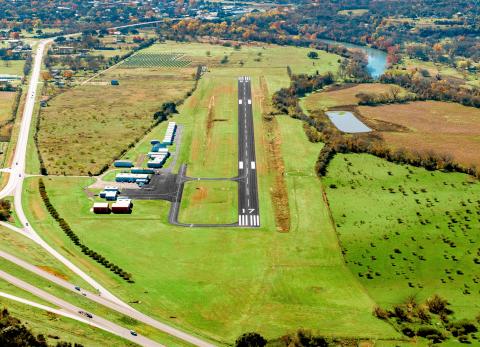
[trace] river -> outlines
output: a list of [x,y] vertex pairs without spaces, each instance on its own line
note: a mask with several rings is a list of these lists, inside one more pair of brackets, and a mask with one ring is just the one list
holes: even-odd
[[366,46],[362,46],[349,43],[345,42],[340,42],[329,40],[323,39],[319,41],[321,41],[330,44],[336,44],[344,46],[347,48],[356,49],[360,50],[366,54],[368,58],[368,63],[367,68],[372,78],[377,79],[383,74],[387,67],[387,53],[383,51]]

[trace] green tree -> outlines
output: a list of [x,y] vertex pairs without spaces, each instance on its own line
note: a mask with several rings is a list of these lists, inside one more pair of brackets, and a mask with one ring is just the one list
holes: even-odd
[[235,343],[235,347],[262,347],[266,345],[268,341],[259,334],[255,332],[248,332],[250,333],[245,333],[238,338]]
[[313,51],[311,51],[307,54],[308,58],[313,59],[318,59],[318,55],[319,56],[317,52]]

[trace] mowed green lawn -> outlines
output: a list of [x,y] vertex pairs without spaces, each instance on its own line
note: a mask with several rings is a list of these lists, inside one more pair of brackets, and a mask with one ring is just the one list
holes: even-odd
[[480,184],[468,176],[461,174],[449,174],[393,164],[369,155],[352,155],[336,155],[330,166],[325,182],[328,187],[328,196],[342,244],[346,251],[346,259],[352,272],[368,290],[374,300],[385,306],[404,302],[407,297],[414,296],[420,301],[436,293],[448,299],[457,318],[473,318],[480,313],[479,299],[480,295],[480,236],[478,232],[480,225]]
[[186,183],[183,193],[179,217],[179,222],[183,223],[216,224],[231,224],[237,222],[238,218],[237,212],[238,210],[238,183],[233,181],[192,181]]
[[[400,336],[389,326],[371,315],[375,303],[344,264],[335,233],[322,198],[321,186],[314,173],[314,164],[322,145],[309,143],[303,131],[301,122],[279,117],[281,147],[287,168],[287,183],[293,225],[289,233],[277,233],[270,194],[273,176],[267,169],[267,163],[262,118],[260,78],[264,78],[269,89],[267,97],[280,88],[289,85],[287,70],[288,59],[277,51],[270,54],[272,68],[262,66],[262,61],[255,62],[258,52],[253,53],[250,67],[242,67],[235,55],[249,55],[245,46],[239,52],[227,47],[196,44],[169,44],[170,51],[185,52],[193,62],[195,56],[206,57],[205,51],[210,50],[210,59],[220,59],[226,49],[231,51],[230,63],[213,65],[202,79],[196,92],[187,100],[174,120],[185,126],[179,161],[189,164],[188,174],[194,176],[236,175],[237,159],[236,117],[237,101],[237,76],[247,75],[252,77],[253,101],[261,218],[261,228],[253,230],[234,228],[180,228],[167,224],[170,203],[161,201],[135,201],[132,215],[93,215],[90,211],[92,202],[83,191],[94,180],[79,178],[44,178],[52,202],[85,244],[134,275],[135,284],[128,284],[91,261],[77,250],[47,214],[38,193],[37,178],[29,178],[25,185],[25,199],[26,209],[35,227],[47,241],[128,302],[139,300],[135,307],[160,319],[223,344],[230,344],[244,331],[257,331],[269,338],[276,338],[300,327],[327,335],[396,338]],[[150,139],[161,137],[165,125],[160,125],[125,156],[136,155],[148,148]],[[221,204],[226,213],[237,213],[233,202]],[[209,120],[215,120],[210,128],[210,142],[206,142]],[[311,62],[305,59],[305,72],[309,72]],[[260,46],[251,50],[262,50],[262,58],[267,55]],[[209,104],[214,116],[209,119]],[[209,205],[198,208],[213,210]]]

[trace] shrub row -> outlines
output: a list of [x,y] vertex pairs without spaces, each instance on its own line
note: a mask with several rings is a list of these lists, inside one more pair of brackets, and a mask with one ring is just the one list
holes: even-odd
[[421,167],[430,171],[439,170],[447,172],[458,172],[474,176],[480,179],[480,171],[474,166],[464,166],[454,161],[450,155],[438,153],[431,151],[422,152],[403,149],[403,148],[392,150],[379,134],[372,133],[366,134],[350,135],[344,134],[333,127],[325,115],[317,110],[316,117],[313,121],[313,126],[318,133],[317,137],[313,137],[311,128],[306,131],[308,138],[321,139],[326,145],[319,155],[317,163],[317,174],[321,176],[325,174],[329,162],[333,157],[335,153],[367,153],[397,164],[405,164],[417,167]]
[[100,254],[94,251],[84,244],[83,244],[79,238],[71,228],[67,222],[60,216],[58,212],[52,204],[48,196],[45,185],[41,178],[39,181],[39,191],[46,208],[50,214],[57,222],[61,228],[64,232],[76,246],[80,248],[83,253],[91,258],[100,264],[116,274],[126,281],[130,283],[134,283],[132,278],[132,274],[128,273],[121,268],[110,261]]

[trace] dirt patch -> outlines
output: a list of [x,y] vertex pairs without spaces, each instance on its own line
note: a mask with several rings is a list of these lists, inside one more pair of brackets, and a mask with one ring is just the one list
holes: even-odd
[[208,195],[208,191],[206,187],[202,186],[198,187],[197,187],[195,192],[192,196],[192,201],[196,202],[200,202],[206,199]]
[[140,154],[137,159],[136,164],[137,167],[142,167],[142,165],[145,159],[146,155],[144,154]]
[[64,280],[68,280],[68,277],[65,275],[59,272],[55,269],[48,266],[36,266],[41,269],[47,272],[56,277],[60,278]]
[[[211,149],[210,147],[212,139],[212,134],[214,125],[215,115],[214,109],[215,105],[215,96],[212,96],[209,101],[207,117],[206,122],[206,133],[204,146],[205,150],[205,153],[208,153]],[[204,163],[203,163],[205,166],[206,155],[204,158]]]
[[271,199],[274,207],[275,221],[278,231],[283,232],[289,232],[291,221],[287,187],[284,177],[285,175],[285,167],[281,151],[281,141],[280,133],[277,121],[274,117],[270,115],[271,107],[267,83],[263,75],[260,79],[261,95],[262,119],[263,131],[266,144],[266,153],[268,169],[274,176],[274,182],[273,186],[270,190]]

